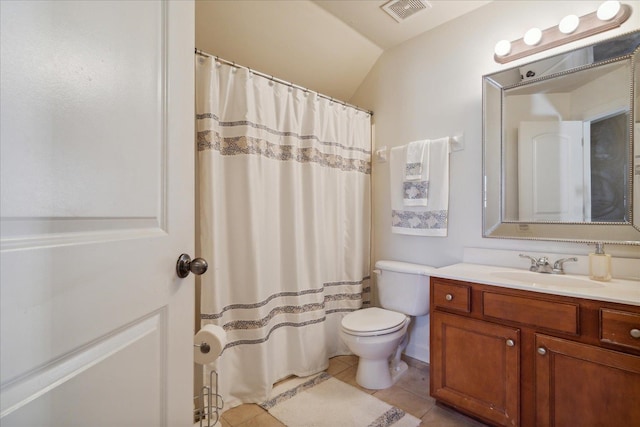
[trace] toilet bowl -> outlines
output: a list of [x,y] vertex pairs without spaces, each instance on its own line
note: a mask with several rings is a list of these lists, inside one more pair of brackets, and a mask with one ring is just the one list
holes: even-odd
[[375,307],[357,310],[343,317],[340,329],[340,337],[353,354],[359,357],[356,382],[363,387],[370,389],[384,389],[394,384],[407,369],[407,364],[399,359],[408,341],[407,332],[412,316],[426,315],[429,310],[429,274],[434,268],[421,265],[392,261],[378,261],[376,265],[377,283],[381,308]]
[[401,368],[391,370],[389,364],[389,358],[394,354],[405,337],[411,319],[403,314],[388,310],[373,307],[354,312],[344,317],[340,333],[342,339],[350,350],[359,357],[356,382],[363,387],[370,389],[382,389],[390,387],[395,381],[394,374],[399,377],[406,369],[406,364],[400,362]]

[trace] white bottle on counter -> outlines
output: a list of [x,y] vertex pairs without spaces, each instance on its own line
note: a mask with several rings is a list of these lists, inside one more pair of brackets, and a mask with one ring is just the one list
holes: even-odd
[[596,243],[596,253],[589,253],[589,275],[592,280],[607,281],[611,280],[611,256],[604,253],[603,243]]

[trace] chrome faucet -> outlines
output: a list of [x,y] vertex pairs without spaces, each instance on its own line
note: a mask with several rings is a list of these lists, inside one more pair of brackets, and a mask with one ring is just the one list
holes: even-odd
[[547,257],[541,257],[538,259],[525,254],[518,255],[523,258],[527,258],[531,260],[531,264],[529,270],[533,272],[545,273],[558,274],[564,274],[563,265],[566,262],[576,262],[578,261],[576,257],[567,258],[563,258],[558,260],[551,266]]
[[546,273],[552,273],[553,269],[549,263],[547,257],[542,257],[538,259],[524,254],[520,254],[519,257],[527,258],[531,260],[531,264],[529,270],[533,272]]
[[563,267],[564,263],[567,262],[576,262],[579,260],[575,257],[571,257],[569,258],[563,258],[556,261],[553,266],[552,273],[555,274],[565,274]]

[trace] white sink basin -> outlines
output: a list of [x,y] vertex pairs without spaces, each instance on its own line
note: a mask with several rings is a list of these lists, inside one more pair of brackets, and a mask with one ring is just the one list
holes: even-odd
[[560,275],[547,274],[525,271],[500,271],[489,273],[497,278],[509,280],[540,288],[551,287],[576,288],[600,288],[605,286],[592,280]]

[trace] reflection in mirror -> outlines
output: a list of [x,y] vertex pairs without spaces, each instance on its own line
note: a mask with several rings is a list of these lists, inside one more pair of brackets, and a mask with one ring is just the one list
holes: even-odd
[[589,144],[590,173],[587,177],[591,183],[590,193],[591,203],[586,205],[586,215],[591,214],[584,219],[599,222],[631,222],[628,206],[630,201],[626,196],[629,192],[629,186],[628,169],[619,167],[618,165],[626,165],[630,161],[627,141],[629,140],[629,110],[591,121],[589,125],[590,137],[585,138],[585,146]]
[[631,100],[628,83],[631,75],[631,63],[628,59],[599,67],[583,69],[557,78],[547,79],[505,90],[504,94],[505,214],[505,220],[533,222],[538,221],[583,222],[597,221],[628,222],[629,201],[627,197],[628,170],[618,166],[629,164],[628,149]]
[[633,176],[634,156],[640,159],[640,144],[633,145],[633,129],[639,121],[637,108],[638,92],[633,90],[640,82],[640,74],[633,61],[640,45],[640,30],[596,44],[483,77],[484,149],[483,163],[485,192],[483,216],[485,237],[517,238],[590,242],[598,241],[640,245],[640,211],[634,217],[634,206],[640,199],[640,174]]

